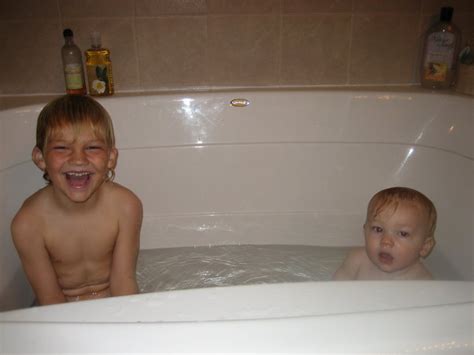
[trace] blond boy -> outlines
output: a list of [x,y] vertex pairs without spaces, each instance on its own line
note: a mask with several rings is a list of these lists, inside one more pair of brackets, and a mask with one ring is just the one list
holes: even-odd
[[13,240],[28,279],[35,293],[37,303],[42,305],[138,293],[135,272],[142,218],[142,205],[139,199],[128,189],[112,181],[118,156],[111,119],[105,109],[91,97],[67,95],[50,102],[39,114],[36,135],[36,144],[32,152],[32,158],[37,167],[43,171],[48,184],[27,198],[14,218],[11,227]]

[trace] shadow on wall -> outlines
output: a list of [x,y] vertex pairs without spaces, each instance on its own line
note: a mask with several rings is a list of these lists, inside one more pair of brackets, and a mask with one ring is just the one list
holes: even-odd
[[427,266],[434,276],[435,281],[436,280],[464,281],[467,281],[454,266],[452,263],[452,261],[442,254],[435,248],[432,253],[424,262]]
[[33,291],[29,285],[21,266],[14,274],[11,280],[8,282],[0,293],[0,312],[11,310],[20,308],[17,305],[21,305],[24,307],[28,307],[33,303],[34,297]]

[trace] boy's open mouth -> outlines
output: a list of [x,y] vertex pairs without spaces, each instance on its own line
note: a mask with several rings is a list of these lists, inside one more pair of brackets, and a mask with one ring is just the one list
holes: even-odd
[[390,264],[392,263],[394,258],[393,257],[391,254],[384,252],[380,252],[379,255],[379,259],[381,263],[386,264]]
[[80,188],[85,187],[88,183],[92,174],[89,172],[69,172],[65,173],[66,178],[70,186],[74,188]]

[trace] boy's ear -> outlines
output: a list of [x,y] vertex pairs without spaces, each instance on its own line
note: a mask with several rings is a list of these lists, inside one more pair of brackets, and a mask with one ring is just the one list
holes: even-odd
[[110,150],[108,163],[107,167],[110,169],[114,169],[116,167],[118,156],[118,151],[115,147]]
[[420,254],[421,257],[426,258],[431,252],[435,245],[435,241],[433,237],[427,237],[424,241],[421,249],[419,254]]
[[39,148],[38,147],[34,147],[32,153],[32,159],[35,164],[38,168],[44,172],[46,168],[46,165],[43,154]]

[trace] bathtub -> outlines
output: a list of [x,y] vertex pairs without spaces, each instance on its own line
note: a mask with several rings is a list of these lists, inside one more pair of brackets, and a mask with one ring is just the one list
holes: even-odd
[[389,186],[408,186],[419,190],[434,200],[439,216],[435,249],[425,262],[438,279],[434,281],[367,281],[283,283],[192,289],[150,293],[60,305],[29,307],[34,298],[10,239],[9,223],[25,198],[44,184],[40,172],[30,161],[37,115],[49,98],[2,98],[0,117],[0,158],[1,214],[0,263],[0,352],[194,352],[436,352],[473,353],[473,284],[474,156],[473,97],[409,89],[336,89],[324,90],[256,90],[164,93],[155,95],[121,95],[99,99],[113,117],[119,154],[116,181],[132,189],[143,200],[144,218],[141,240],[141,249],[234,244],[280,244],[334,246],[363,245],[362,229],[367,201],[376,191]]

